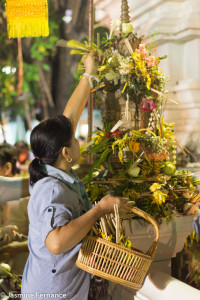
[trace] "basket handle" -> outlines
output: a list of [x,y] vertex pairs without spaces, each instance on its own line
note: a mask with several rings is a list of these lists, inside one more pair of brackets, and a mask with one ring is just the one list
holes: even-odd
[[152,257],[153,258],[156,252],[158,242],[159,238],[159,233],[158,224],[154,218],[152,216],[136,207],[131,208],[129,207],[124,207],[125,209],[134,213],[140,216],[150,222],[154,227],[156,235],[154,239],[153,243],[150,247],[148,251],[146,253],[147,255],[151,255]]

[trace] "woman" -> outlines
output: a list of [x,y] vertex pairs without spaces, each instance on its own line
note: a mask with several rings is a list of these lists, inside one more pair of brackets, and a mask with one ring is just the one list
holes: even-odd
[[96,68],[92,56],[87,56],[84,61],[86,72],[73,94],[69,100],[64,111],[64,115],[44,121],[34,128],[31,135],[31,148],[36,158],[31,163],[29,168],[30,174],[30,181],[32,188],[31,197],[29,201],[28,209],[30,225],[29,228],[29,247],[30,253],[23,276],[22,287],[22,293],[25,300],[28,293],[31,294],[33,300],[42,297],[46,299],[53,299],[84,300],[88,299],[88,293],[90,282],[90,275],[76,267],[75,262],[83,239],[99,217],[106,213],[112,212],[114,203],[121,205],[125,200],[108,195],[103,198],[95,207],[91,208],[91,204],[88,200],[83,184],[72,170],[71,168],[80,156],[80,149],[79,144],[74,135],[79,118],[85,105],[91,88],[90,83]]

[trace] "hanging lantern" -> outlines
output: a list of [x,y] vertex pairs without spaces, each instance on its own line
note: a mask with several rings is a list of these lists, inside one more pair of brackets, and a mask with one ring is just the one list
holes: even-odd
[[7,25],[8,34],[9,38],[26,37],[32,37],[47,36],[49,35],[48,18],[48,5],[47,0],[6,0]]

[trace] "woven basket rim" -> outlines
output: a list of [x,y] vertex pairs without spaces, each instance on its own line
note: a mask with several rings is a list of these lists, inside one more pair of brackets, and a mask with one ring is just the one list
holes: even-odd
[[99,242],[103,244],[106,244],[123,251],[123,252],[127,252],[133,255],[139,256],[140,257],[144,259],[147,259],[152,261],[153,259],[151,255],[145,254],[141,252],[138,252],[138,251],[127,248],[115,243],[109,241],[100,237],[91,236],[91,235],[89,236],[85,236],[87,237],[83,240],[87,241],[85,240],[90,239],[96,240],[96,242]]

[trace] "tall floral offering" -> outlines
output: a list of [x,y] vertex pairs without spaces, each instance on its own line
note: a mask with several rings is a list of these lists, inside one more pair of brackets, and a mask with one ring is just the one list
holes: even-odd
[[122,20],[113,20],[109,36],[101,40],[101,45],[90,45],[70,41],[67,45],[76,49],[73,53],[83,54],[93,48],[99,61],[99,65],[96,86],[93,92],[97,90],[103,106],[104,128],[96,130],[93,139],[89,144],[91,148],[84,153],[88,154],[94,153],[95,158],[90,173],[86,176],[87,188],[92,201],[98,201],[108,191],[115,195],[129,198],[138,207],[147,212],[156,218],[163,217],[169,217],[173,214],[195,214],[198,209],[199,193],[197,187],[199,183],[188,170],[176,170],[176,149],[178,145],[185,154],[185,149],[179,145],[175,137],[173,129],[173,123],[165,123],[163,116],[163,108],[166,101],[176,101],[169,98],[165,89],[166,77],[159,66],[161,60],[167,58],[153,55],[153,42],[142,36],[138,36],[133,31],[133,27],[127,15],[127,10],[122,8]]

